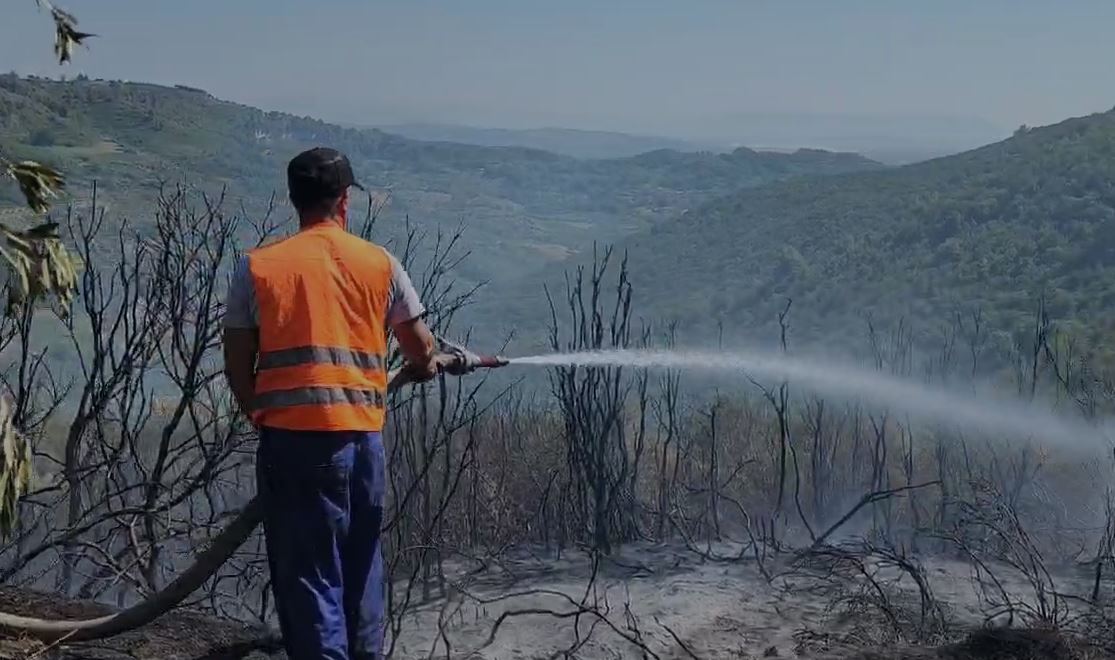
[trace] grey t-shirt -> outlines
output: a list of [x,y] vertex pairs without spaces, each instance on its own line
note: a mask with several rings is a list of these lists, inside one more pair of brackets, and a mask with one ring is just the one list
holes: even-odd
[[[259,324],[258,305],[248,263],[248,256],[244,256],[238,263],[234,271],[227,296],[223,322],[225,328],[255,329]],[[389,306],[386,320],[390,327],[415,319],[425,313],[425,309],[411,280],[400,262],[391,254],[387,253],[392,269]]]

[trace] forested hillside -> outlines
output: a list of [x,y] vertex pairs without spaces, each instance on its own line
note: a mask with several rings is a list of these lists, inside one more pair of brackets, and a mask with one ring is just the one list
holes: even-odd
[[491,280],[491,290],[470,320],[524,330],[530,321],[546,322],[540,286],[589,256],[592,243],[617,242],[630,250],[640,315],[656,321],[677,320],[692,333],[711,335],[719,323],[745,338],[770,327],[788,297],[794,299],[794,335],[814,340],[863,331],[865,318],[930,320],[947,317],[957,309],[983,308],[989,326],[1007,332],[1024,324],[1037,296],[1046,294],[1052,315],[1078,323],[1091,338],[1102,337],[1115,303],[1115,189],[1115,114],[1104,113],[1018,133],[1009,140],[967,153],[889,170],[855,155],[808,151],[777,155],[741,149],[729,154],[684,153],[661,150],[621,159],[583,160],[525,148],[498,148],[412,140],[373,130],[358,130],[220,101],[199,90],[91,80],[60,82],[0,77],[0,145],[14,155],[33,157],[61,167],[71,176],[71,193],[80,203],[89,182],[97,178],[112,210],[143,220],[159,181],[184,182],[211,191],[223,186],[252,210],[283,185],[282,168],[290,154],[311,144],[334,144],[350,152],[365,183],[392,195],[381,231],[392,232],[406,215],[422,227],[466,225],[463,247],[474,254],[457,272],[462,283]]
[[[729,154],[686,154],[663,150],[623,159],[586,161],[525,148],[495,148],[415,141],[373,130],[346,129],[316,120],[261,110],[218,100],[200,90],[98,80],[53,81],[0,76],[0,147],[17,156],[33,157],[65,170],[72,181],[71,192],[78,201],[92,179],[99,180],[104,201],[142,221],[159,181],[182,182],[212,191],[226,185],[233,198],[247,200],[249,209],[257,208],[274,191],[283,192],[283,169],[290,156],[306,146],[329,144],[348,151],[363,182],[374,189],[390,192],[391,202],[383,228],[399,227],[405,214],[422,227],[466,225],[465,245],[476,257],[463,264],[458,275],[467,280],[520,278],[546,263],[561,260],[595,240],[613,240],[735,189],[801,174],[844,172],[880,166],[857,155],[807,151],[790,154],[770,154],[741,149]],[[15,201],[16,190],[4,190]]]
[[[772,322],[787,297],[794,298],[794,317],[800,332],[819,339],[855,326],[862,333],[864,315],[895,319],[903,315],[919,320],[946,319],[956,308],[983,308],[990,326],[1006,331],[1020,327],[1033,312],[1036,298],[1045,293],[1051,316],[1072,321],[1093,338],[1103,337],[1115,314],[1115,110],[1018,133],[1011,139],[970,152],[888,171],[795,181],[737,193],[697,208],[628,243],[646,302],[673,316],[719,320],[744,328]],[[654,267],[656,254],[669,249],[669,271]]]
[[[906,319],[927,333],[952,321],[954,313],[980,313],[985,330],[1003,333],[999,343],[1010,344],[1009,334],[1028,327],[1040,296],[1046,296],[1048,313],[1102,350],[1115,316],[1115,111],[1020,131],[1010,139],[966,153],[889,170],[799,179],[740,191],[689,210],[620,244],[629,251],[639,315],[658,322],[678,321],[681,340],[714,339],[722,322],[727,340],[767,342],[777,339],[777,315],[792,298],[791,339],[821,347],[842,344],[850,337],[861,345],[869,317],[881,324]],[[499,294],[514,303],[518,326],[547,315],[535,292],[520,289]]]

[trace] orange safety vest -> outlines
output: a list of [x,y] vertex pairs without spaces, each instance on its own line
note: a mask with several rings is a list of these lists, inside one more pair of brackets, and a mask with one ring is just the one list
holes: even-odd
[[393,268],[384,249],[350,234],[335,223],[321,223],[276,243],[250,251],[248,259],[259,311],[259,352],[256,377],[254,421],[261,426],[294,430],[327,431],[379,431],[384,427],[386,386],[386,322]]

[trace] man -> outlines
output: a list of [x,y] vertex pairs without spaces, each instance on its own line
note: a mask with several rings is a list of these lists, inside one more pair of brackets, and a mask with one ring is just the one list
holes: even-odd
[[300,218],[300,231],[287,239],[249,252],[235,273],[228,297],[224,329],[225,370],[236,400],[258,428],[257,486],[265,507],[264,527],[277,612],[288,655],[293,660],[381,658],[384,631],[385,589],[380,540],[385,491],[385,457],[381,434],[385,417],[387,329],[392,329],[415,381],[435,376],[434,339],[422,319],[425,311],[405,270],[386,250],[346,232],[350,186],[356,185],[348,158],[333,149],[316,148],[297,155],[287,166],[289,197]]

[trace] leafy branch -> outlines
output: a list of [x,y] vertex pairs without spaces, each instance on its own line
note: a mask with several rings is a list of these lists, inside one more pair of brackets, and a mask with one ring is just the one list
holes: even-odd
[[[66,250],[59,235],[57,223],[47,222],[25,230],[19,230],[0,223],[0,255],[7,264],[9,277],[6,285],[8,298],[4,313],[11,318],[38,300],[53,295],[67,308],[76,293],[81,262]],[[11,406],[5,399],[0,398],[0,538],[6,537],[16,525],[19,500],[27,493],[31,483],[31,453],[26,439],[16,426]],[[9,177],[15,180],[29,207],[35,214],[46,214],[52,201],[66,185],[62,173],[49,166],[30,160],[14,162],[0,154],[0,178]],[[35,0],[40,9],[49,10],[55,25],[55,39],[54,50],[60,65],[71,61],[74,49],[94,34],[78,31],[76,17],[46,0]]]
[[0,173],[11,178],[15,179],[29,206],[35,213],[45,213],[50,209],[51,198],[56,198],[65,185],[64,177],[59,171],[35,161],[26,160],[18,162],[11,162],[0,156]]

